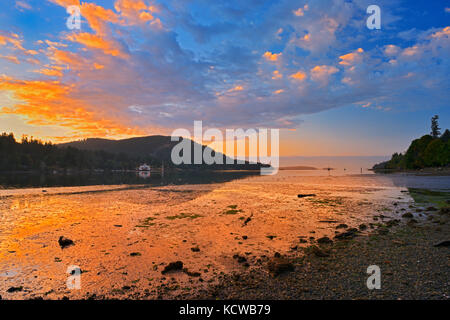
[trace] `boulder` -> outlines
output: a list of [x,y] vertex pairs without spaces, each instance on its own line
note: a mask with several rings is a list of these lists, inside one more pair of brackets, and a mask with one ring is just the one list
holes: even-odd
[[172,262],[167,265],[161,273],[164,274],[165,274],[172,271],[181,271],[183,268],[183,262],[179,261],[175,261],[177,262]]

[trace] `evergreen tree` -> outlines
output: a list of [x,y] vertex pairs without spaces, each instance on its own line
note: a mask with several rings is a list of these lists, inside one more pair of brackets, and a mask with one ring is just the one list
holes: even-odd
[[440,135],[440,129],[438,123],[439,116],[437,115],[436,115],[431,118],[431,136],[434,138],[438,138]]

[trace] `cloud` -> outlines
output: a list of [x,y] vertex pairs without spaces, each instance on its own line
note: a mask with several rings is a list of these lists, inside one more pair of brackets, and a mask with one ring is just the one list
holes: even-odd
[[127,57],[127,54],[121,50],[120,45],[114,41],[108,40],[100,36],[89,33],[77,33],[73,34],[67,35],[67,39],[74,42],[77,42],[87,47],[94,49],[98,49],[102,51],[106,54],[111,55],[115,57],[117,56],[123,58]]
[[272,79],[275,80],[281,79],[283,76],[278,70],[274,70],[276,71],[273,71],[273,74]]
[[339,63],[340,65],[349,66],[360,62],[362,58],[362,53],[364,52],[362,48],[360,48],[355,51],[341,56],[338,58],[342,60]]
[[386,45],[384,51],[385,54],[389,56],[397,55],[399,51],[400,50],[398,46],[394,45]]
[[[274,2],[268,7],[260,1],[233,3],[214,2],[198,12],[194,7],[200,3],[172,2],[166,4],[147,1],[116,1],[109,7],[85,2],[81,5],[83,18],[82,31],[69,31],[61,23],[61,29],[53,35],[36,31],[33,35],[0,31],[0,44],[3,56],[13,57],[23,64],[6,63],[8,78],[2,76],[0,90],[10,92],[19,102],[13,107],[1,109],[0,113],[22,115],[34,123],[51,126],[58,125],[80,136],[127,136],[135,134],[170,133],[172,128],[191,126],[194,120],[202,120],[210,126],[223,127],[277,126],[292,128],[300,124],[303,115],[351,105],[363,106],[370,102],[370,109],[376,111],[376,106],[383,106],[383,111],[424,108],[431,100],[435,106],[444,106],[449,100],[448,79],[450,42],[447,27],[438,26],[430,29],[405,33],[403,29],[391,29],[388,35],[370,32],[365,26],[365,9],[363,3],[340,0],[310,2],[308,8],[289,1]],[[57,4],[65,6],[78,1],[52,0]],[[58,8],[62,20],[68,15]],[[388,8],[391,2],[382,1],[383,7]],[[301,7],[303,16],[293,14]],[[39,34],[41,40],[34,41]]]
[[303,71],[299,71],[295,73],[290,76],[290,78],[301,81],[305,79],[307,77],[306,73],[302,72]]
[[32,8],[30,4],[25,1],[21,1],[17,0],[15,2],[15,7],[20,11],[31,10]]
[[266,51],[263,55],[264,58],[268,61],[274,62],[278,61],[278,60],[282,54],[283,53],[278,53],[278,54],[270,52],[271,51]]
[[25,50],[23,46],[22,45],[22,41],[17,34],[10,32],[1,32],[0,35],[0,45],[10,45],[15,49],[24,51]]
[[323,85],[325,85],[328,83],[329,77],[330,76],[338,72],[339,71],[336,67],[332,66],[322,65],[318,65],[311,69],[310,74],[311,72],[311,78],[315,81],[319,82]]
[[309,7],[306,3],[303,8],[299,8],[296,10],[292,12],[297,16],[304,16],[305,10],[306,12],[309,8]]
[[17,57],[13,56],[8,56],[0,55],[0,58],[4,59],[8,61],[16,64],[20,64],[20,62]]
[[1,113],[6,114],[24,115],[29,119],[28,123],[36,125],[54,125],[71,129],[79,132],[79,137],[94,136],[106,137],[111,136],[129,136],[142,134],[141,130],[125,126],[118,120],[107,119],[100,117],[91,111],[88,106],[74,98],[71,97],[72,88],[63,84],[58,81],[31,81],[17,80],[4,77],[0,79],[0,89],[9,91],[13,93],[15,98],[22,102],[11,108],[5,107],[0,109]]
[[440,31],[436,32],[431,35],[434,38],[440,38],[447,37],[447,39],[450,35],[450,26],[444,28]]

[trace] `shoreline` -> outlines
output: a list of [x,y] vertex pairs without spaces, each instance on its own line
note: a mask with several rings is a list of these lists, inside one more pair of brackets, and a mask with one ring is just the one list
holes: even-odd
[[387,169],[374,169],[372,168],[368,170],[374,172],[374,174],[399,174],[425,176],[450,176],[450,168],[428,168],[413,170],[409,170]]
[[[213,285],[192,295],[162,297],[163,299],[228,300],[256,300],[351,299],[377,299],[400,300],[419,299],[446,300],[450,299],[450,267],[448,247],[434,247],[435,244],[447,239],[450,232],[448,212],[443,221],[437,222],[414,223],[412,219],[407,219],[397,226],[390,226],[389,220],[385,225],[374,230],[368,235],[363,235],[350,240],[335,241],[331,244],[318,244],[315,240],[309,247],[293,250],[285,255],[274,254],[274,257],[267,257],[257,266],[247,271],[231,273],[220,277],[218,284]],[[369,290],[365,284],[369,275],[365,272],[369,265],[378,265],[381,271],[381,289]],[[270,264],[277,258],[291,263],[295,271],[287,271],[275,276],[269,272]],[[316,246],[320,251],[310,250]]]

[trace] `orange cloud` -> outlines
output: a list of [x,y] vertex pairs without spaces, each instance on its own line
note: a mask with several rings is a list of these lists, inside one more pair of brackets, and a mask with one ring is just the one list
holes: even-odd
[[339,62],[339,64],[347,66],[349,66],[357,62],[361,59],[361,54],[364,52],[362,48],[360,48],[354,52],[344,55],[343,55],[339,57],[342,61]]
[[322,84],[326,84],[328,81],[328,77],[333,74],[338,72],[339,70],[335,67],[333,66],[321,65],[319,66],[315,66],[315,67],[311,69],[311,76],[313,80],[318,82],[322,82]]
[[104,65],[98,64],[99,63],[94,63],[94,67],[97,71],[98,70],[104,69]]
[[[67,128],[77,132],[76,137],[86,137],[90,136],[109,137],[121,137],[141,135],[145,133],[140,129],[130,127],[117,120],[107,118],[94,112],[92,107],[81,101],[71,97],[73,87],[65,85],[58,81],[39,81],[15,80],[9,77],[0,78],[0,90],[11,92],[16,100],[21,101],[13,107],[4,107],[0,109],[0,114],[11,114],[24,116],[28,119],[27,123],[35,125],[57,126]],[[71,140],[76,136],[71,136]]]
[[305,79],[307,75],[304,73],[300,71],[299,71],[296,73],[291,75],[290,78],[297,80],[300,80],[301,81]]
[[297,16],[304,16],[304,12],[308,10],[309,8],[309,7],[306,3],[303,8],[298,8],[298,9],[293,11],[293,13]]
[[410,47],[403,50],[402,55],[407,56],[412,56],[418,53],[419,52],[419,48],[416,44],[415,46]]
[[61,70],[57,69],[42,69],[34,71],[36,72],[44,75],[51,76],[61,77],[63,76],[63,72]]
[[106,9],[93,3],[83,3],[81,7],[81,12],[82,16],[86,19],[92,29],[98,34],[104,34],[108,31],[107,26],[107,22],[115,23],[119,23],[119,18],[117,14],[113,11],[109,9]]
[[115,42],[110,40],[106,40],[101,36],[88,33],[75,33],[67,36],[67,39],[74,42],[77,42],[89,48],[98,49],[109,55],[116,56],[123,58],[125,58],[127,55],[120,50]]
[[275,62],[276,60],[277,62],[278,58],[283,54],[281,53],[277,53],[279,54],[271,53],[270,51],[266,51],[268,52],[265,52],[263,56],[266,60]]
[[275,79],[280,79],[284,76],[277,70],[276,69],[273,73],[272,79],[277,80]]
[[13,33],[6,34],[4,33],[2,34],[0,34],[0,45],[5,45],[9,43],[10,44],[14,47],[13,48],[23,51],[25,51],[24,47],[22,45],[22,41],[17,34]]
[[20,64],[20,62],[17,57],[13,56],[1,56],[0,54],[0,58],[4,59],[16,64]]
[[444,28],[443,27],[442,31],[439,31],[433,34],[432,33],[432,38],[441,38],[446,36],[450,36],[450,26],[448,26]]
[[128,24],[132,25],[141,23],[145,23],[152,20],[151,24],[157,26],[158,28],[162,27],[161,21],[157,18],[155,18],[154,13],[157,13],[159,11],[157,7],[153,5],[147,5],[144,1],[140,0],[117,0],[114,5],[114,9],[121,14],[121,17],[125,18],[127,22],[122,22],[122,24]]
[[230,92],[242,91],[244,90],[243,86],[239,85],[238,85],[234,87],[227,91]]
[[399,49],[400,48],[394,45],[386,45],[384,50],[385,54],[389,56],[394,55],[396,55],[398,53]]

